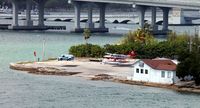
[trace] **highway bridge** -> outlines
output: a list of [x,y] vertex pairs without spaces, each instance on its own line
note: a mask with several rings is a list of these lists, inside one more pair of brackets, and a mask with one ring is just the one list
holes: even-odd
[[[141,28],[144,28],[145,17],[145,13],[147,9],[151,9],[152,11],[151,28],[152,26],[153,30],[157,31],[156,19],[157,15],[156,14],[157,8],[160,8],[163,12],[163,26],[162,31],[167,33],[168,29],[169,15],[169,11],[174,8],[187,9],[189,9],[200,10],[200,1],[198,0],[69,0],[69,2],[74,3],[75,9],[75,16],[76,14],[75,22],[75,26],[76,28],[80,28],[79,23],[80,19],[80,15],[81,5],[85,3],[89,3],[90,6],[87,7],[89,7],[88,16],[88,26],[89,28],[93,28],[92,19],[92,11],[91,7],[94,7],[90,4],[95,4],[99,6],[100,10],[100,25],[102,25],[102,26],[98,28],[105,28],[104,24],[105,20],[105,10],[106,4],[110,3],[123,4],[127,4],[132,5],[132,7],[137,9],[139,18],[139,24]],[[180,11],[180,14],[178,14],[180,18],[180,20],[184,20],[184,19]]]
[[72,1],[76,1],[89,2],[104,3],[112,3],[123,4],[138,5],[152,6],[155,7],[162,7],[177,8],[192,9],[198,9],[199,11],[200,7],[200,0],[70,0]]
[[[189,9],[200,10],[200,0],[68,0],[68,4],[69,3],[74,5],[75,14],[74,12],[74,31],[77,32],[83,32],[83,29],[88,27],[91,31],[100,32],[108,32],[108,28],[105,27],[105,14],[107,4],[112,3],[112,4],[116,3],[117,4],[132,5],[132,7],[137,9],[138,14],[139,18],[139,24],[141,28],[144,28],[145,22],[145,13],[149,8],[151,11],[151,26],[153,31],[157,31],[156,19],[157,15],[156,16],[157,10],[158,8],[162,10],[163,14],[163,24],[162,31],[167,33],[168,29],[169,15],[169,11],[173,9],[174,8],[185,9]],[[13,20],[12,25],[8,28],[11,29],[15,29],[20,28],[18,22],[18,12],[19,8],[18,4],[21,2],[26,2],[26,20],[23,26],[23,29],[27,28],[26,27],[30,29],[33,25],[33,22],[31,18],[31,5],[33,2],[37,4],[38,10],[39,11],[38,18],[38,25],[35,26],[37,27],[33,27],[33,29],[37,28],[44,28],[44,12],[45,4],[47,0],[10,0],[12,1],[13,13]],[[80,22],[81,10],[84,6],[88,8],[88,20],[84,28],[80,26]],[[99,8],[99,27],[95,28],[94,22],[93,19],[93,9],[94,5],[98,6]],[[181,12],[179,12],[177,16],[181,18],[179,19],[182,20]],[[188,17],[187,20],[189,19]]]

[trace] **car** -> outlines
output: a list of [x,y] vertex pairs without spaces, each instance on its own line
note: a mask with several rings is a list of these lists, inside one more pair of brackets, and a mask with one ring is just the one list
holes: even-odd
[[66,54],[62,54],[62,55],[58,57],[58,61],[64,61],[62,60],[69,61],[74,60],[74,56],[72,55]]

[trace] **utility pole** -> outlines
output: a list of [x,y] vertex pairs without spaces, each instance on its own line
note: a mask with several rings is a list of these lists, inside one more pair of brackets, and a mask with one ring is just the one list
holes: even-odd
[[[190,35],[189,49],[190,52],[192,52],[193,39],[192,35],[191,37]],[[196,27],[198,26],[195,26],[195,31],[194,36],[195,36],[194,39],[199,39],[198,38],[198,34],[199,36],[198,31],[200,30]],[[193,44],[198,44],[196,42]],[[196,40],[196,41],[197,41],[198,40]],[[197,47],[198,47],[198,46],[197,45]]]
[[44,62],[45,58],[45,44],[46,42],[44,38],[43,41],[43,46],[42,50],[43,48],[42,53],[42,59]]

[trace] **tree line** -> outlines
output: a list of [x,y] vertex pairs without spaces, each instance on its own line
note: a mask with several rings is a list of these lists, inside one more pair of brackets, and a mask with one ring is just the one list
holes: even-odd
[[[186,34],[184,34],[178,35],[174,32],[169,33],[166,40],[160,41],[159,41],[153,37],[153,36],[149,30],[149,29],[144,28],[146,29],[139,29],[136,31],[132,31],[126,34],[121,40],[118,44],[108,44],[103,46],[88,44],[88,43],[75,46],[72,46],[69,50],[70,53],[78,57],[103,57],[105,53],[127,54],[134,50],[136,53],[136,58],[141,59],[152,59],[158,57],[163,57],[173,59],[178,59],[179,63],[177,67],[177,76],[182,80],[184,80],[186,76],[193,76],[193,79],[197,85],[200,85],[200,40],[197,35],[195,36],[190,36]],[[84,36],[86,36],[87,32],[86,35],[84,32]]]

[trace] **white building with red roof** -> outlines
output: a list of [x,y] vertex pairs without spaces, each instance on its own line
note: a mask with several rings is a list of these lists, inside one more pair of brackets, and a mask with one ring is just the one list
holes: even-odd
[[133,73],[132,74],[128,79],[136,81],[147,82],[163,84],[173,84],[177,82],[178,80],[177,76],[176,75],[176,65],[172,60],[166,59],[141,59],[134,63]]

